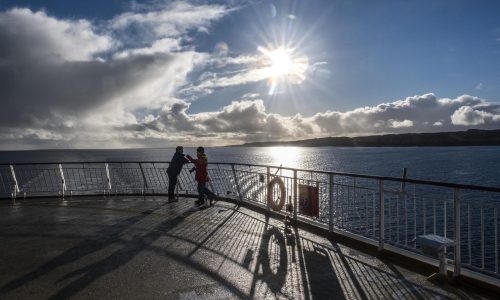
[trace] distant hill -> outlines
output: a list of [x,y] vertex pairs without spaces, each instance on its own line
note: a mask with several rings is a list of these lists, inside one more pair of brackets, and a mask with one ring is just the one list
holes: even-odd
[[400,147],[423,146],[473,146],[500,145],[500,130],[478,130],[472,129],[467,131],[451,132],[425,133],[392,134],[355,137],[331,137],[282,142],[278,141],[259,142],[247,143],[237,146],[253,146],[257,147],[272,146],[300,146],[311,147],[332,146],[355,147]]

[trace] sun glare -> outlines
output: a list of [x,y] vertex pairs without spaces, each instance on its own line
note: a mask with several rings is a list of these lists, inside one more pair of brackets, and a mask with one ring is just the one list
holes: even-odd
[[258,50],[264,55],[263,62],[265,75],[268,79],[268,84],[270,88],[269,94],[274,94],[276,91],[279,83],[301,84],[306,78],[306,73],[308,66],[308,58],[303,55],[298,55],[293,48],[280,47],[275,49],[270,49],[258,46]]
[[271,61],[271,72],[275,76],[288,75],[289,73],[293,68],[294,64],[290,56],[290,55],[285,49],[279,48],[269,53],[268,56]]

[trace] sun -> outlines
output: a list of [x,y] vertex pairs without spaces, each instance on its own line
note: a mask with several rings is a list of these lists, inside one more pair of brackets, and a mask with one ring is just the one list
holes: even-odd
[[306,72],[309,65],[307,56],[300,55],[292,48],[288,48],[284,46],[272,49],[259,46],[258,49],[263,55],[264,74],[267,79],[268,77],[268,84],[270,88],[269,94],[274,94],[279,83],[301,84],[306,78]]
[[292,70],[294,66],[294,62],[293,62],[289,52],[286,49],[280,48],[268,53],[268,57],[271,62],[271,73],[275,76],[279,76],[288,75]]

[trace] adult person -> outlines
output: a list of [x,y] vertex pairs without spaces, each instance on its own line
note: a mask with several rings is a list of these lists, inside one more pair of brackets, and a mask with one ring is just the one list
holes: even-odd
[[177,146],[175,152],[167,169],[167,173],[169,178],[168,194],[168,198],[169,202],[175,201],[175,187],[177,182],[178,176],[180,173],[184,164],[190,161],[184,156],[183,151],[183,146]]
[[197,148],[197,159],[192,158],[190,155],[186,155],[188,160],[195,164],[196,171],[195,175],[195,179],[198,184],[198,200],[194,203],[198,205],[203,205],[205,201],[204,195],[207,195],[209,199],[211,206],[213,201],[216,197],[214,193],[209,190],[206,186],[206,183],[209,181],[207,168],[208,162],[208,158],[203,147],[201,146]]

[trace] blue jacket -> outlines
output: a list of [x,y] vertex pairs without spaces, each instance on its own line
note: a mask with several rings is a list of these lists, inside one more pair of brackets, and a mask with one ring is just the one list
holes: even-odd
[[181,172],[183,165],[184,164],[189,162],[189,161],[182,153],[176,152],[172,158],[168,168],[167,169],[167,173],[170,175],[176,176]]

